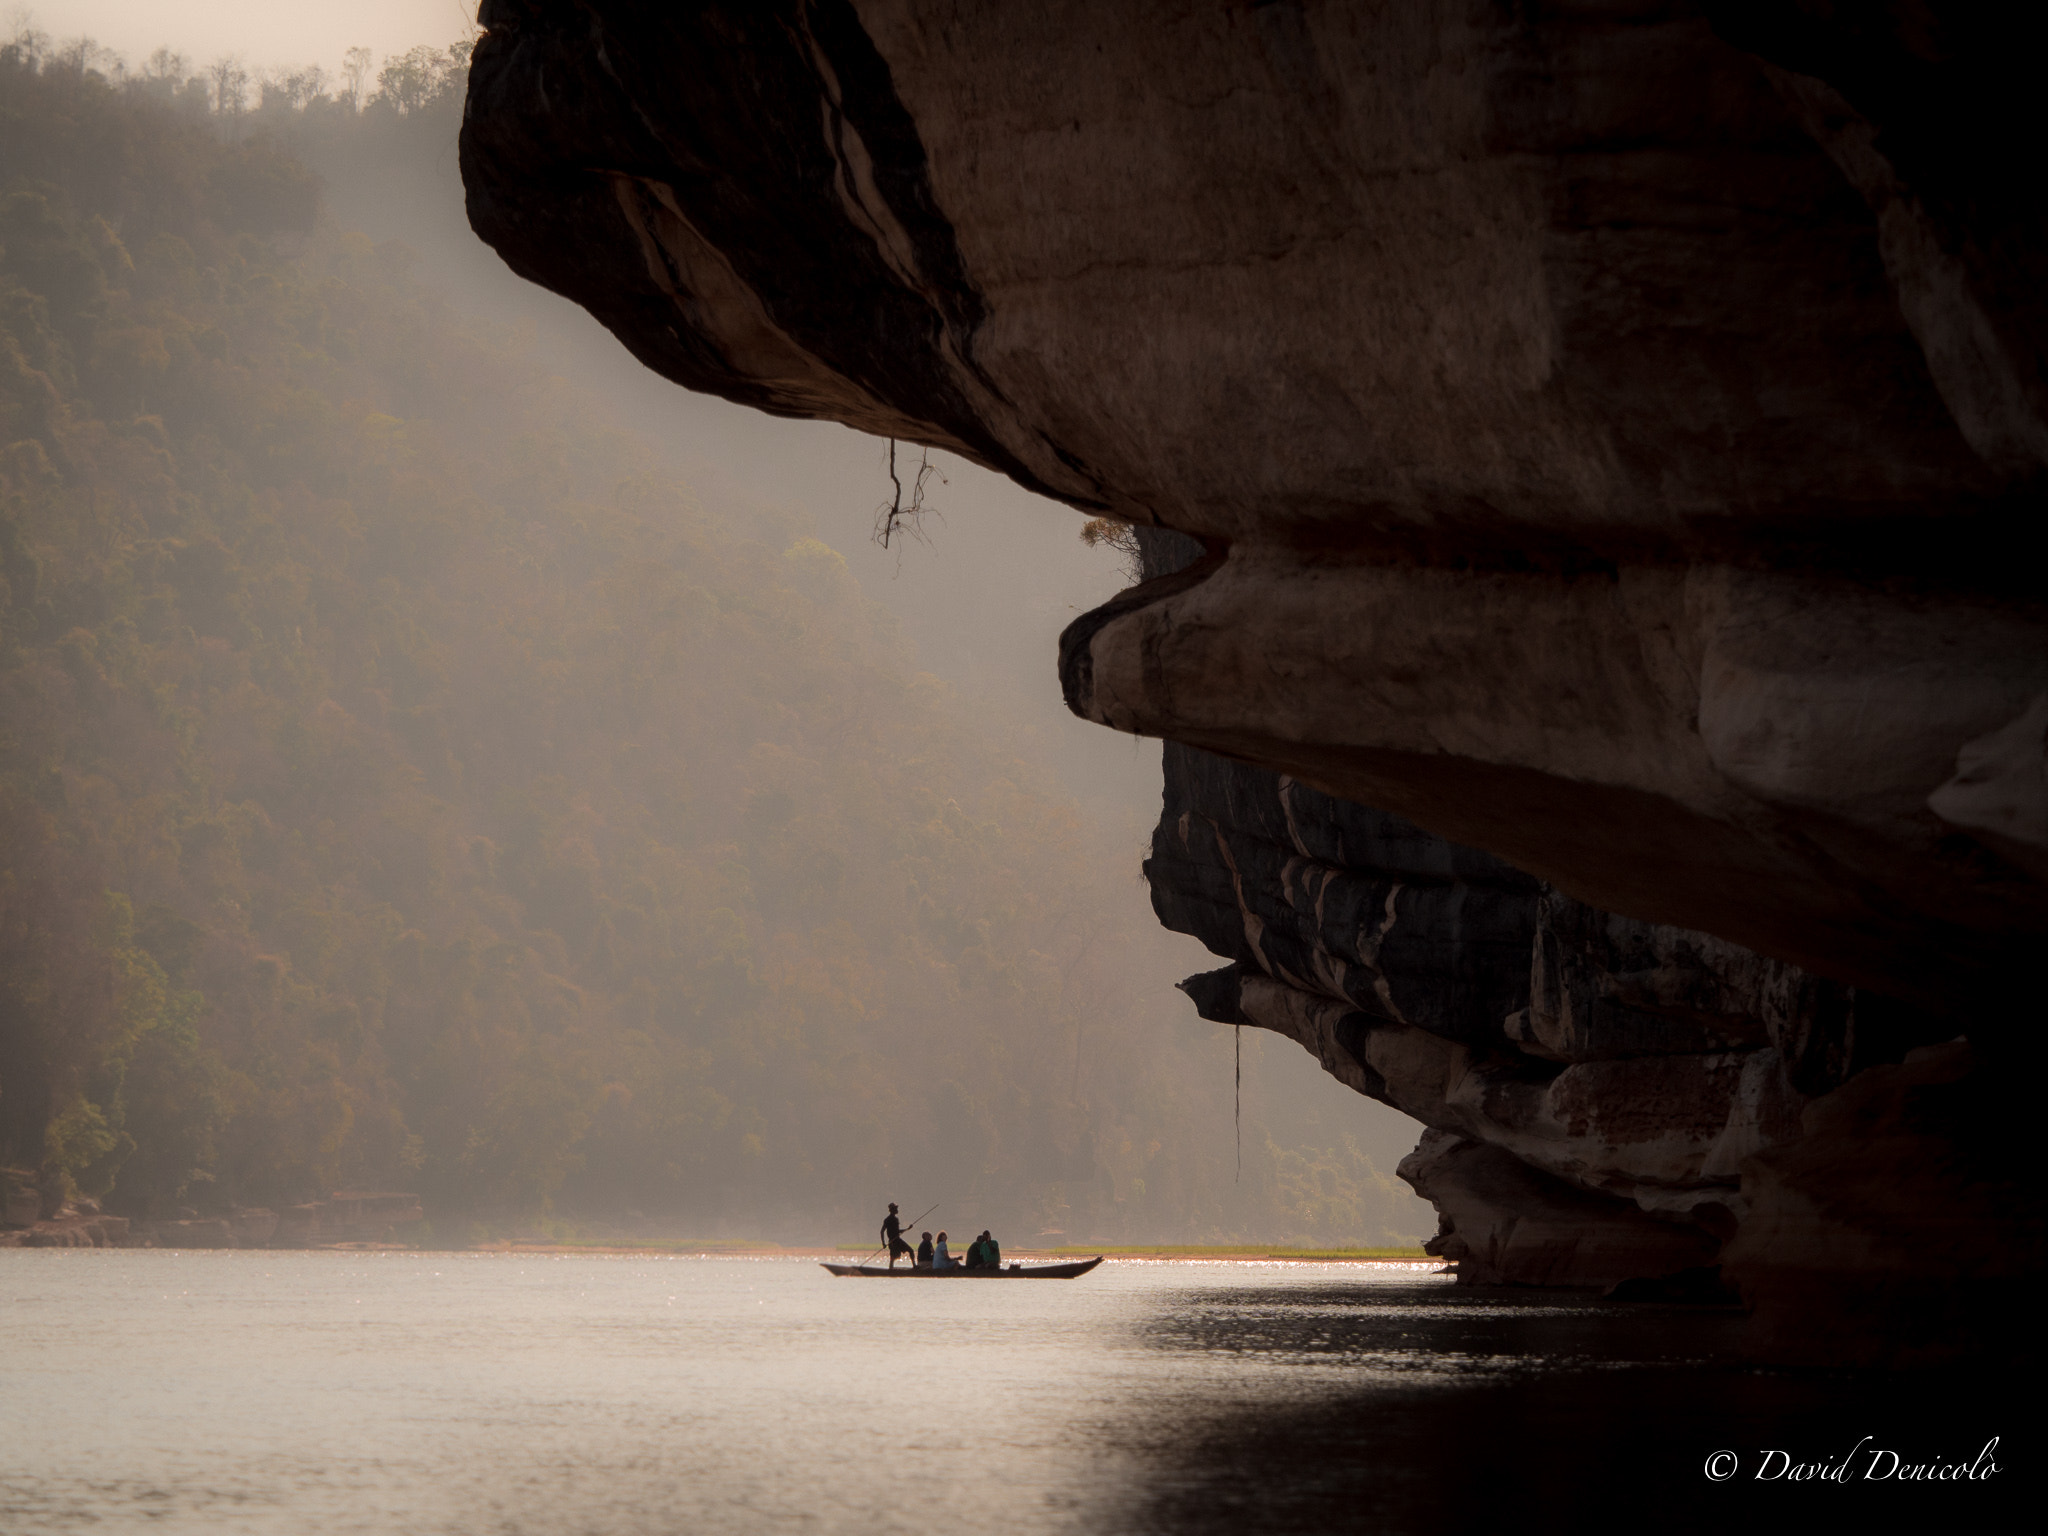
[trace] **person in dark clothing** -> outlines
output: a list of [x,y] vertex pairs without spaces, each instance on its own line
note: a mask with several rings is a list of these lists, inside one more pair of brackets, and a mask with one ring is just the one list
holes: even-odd
[[891,1202],[888,1207],[888,1212],[880,1228],[880,1235],[889,1252],[888,1266],[892,1269],[898,1257],[911,1255],[914,1250],[902,1234],[897,1203]]
[[927,1231],[922,1234],[922,1239],[916,1251],[915,1264],[919,1267],[930,1268],[933,1262],[934,1246],[932,1233]]
[[985,1230],[982,1236],[982,1246],[985,1263],[990,1269],[1000,1269],[1002,1264],[1001,1251],[999,1245],[990,1232]]
[[979,1269],[987,1267],[985,1243],[987,1235],[985,1231],[971,1243],[966,1253],[964,1267],[968,1269]]

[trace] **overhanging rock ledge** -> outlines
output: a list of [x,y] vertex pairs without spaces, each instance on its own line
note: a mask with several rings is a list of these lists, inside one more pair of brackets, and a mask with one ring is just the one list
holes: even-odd
[[[1855,1321],[1813,1347],[1915,1359],[1970,1345],[1970,1303],[2040,1269],[2039,1191],[2016,1144],[2039,1068],[2038,960],[2048,929],[2048,617],[2032,541],[2048,484],[2048,274],[2039,116],[2019,8],[1770,3],[1010,5],[824,0],[654,8],[605,0],[486,0],[461,147],[472,224],[517,270],[585,304],[649,365],[690,388],[954,450],[1068,503],[1195,541],[1064,637],[1059,671],[1078,713],[1182,745],[1151,870],[1160,909],[1234,962],[1210,1004],[1284,1031],[1433,1127],[1409,1167],[1452,1224],[1445,1246],[1475,1278],[1595,1280],[1664,1242],[1666,1270],[1723,1267],[1782,1346],[1815,1309]],[[1440,877],[1321,854],[1354,814],[1488,863]],[[1447,1034],[1384,966],[1411,939],[1472,983]],[[1293,959],[1223,930],[1285,912],[1301,927]],[[1352,929],[1300,916],[1304,879],[1345,894]],[[1209,861],[1239,854],[1230,907]],[[1969,1231],[1957,1254],[1913,1248]]]

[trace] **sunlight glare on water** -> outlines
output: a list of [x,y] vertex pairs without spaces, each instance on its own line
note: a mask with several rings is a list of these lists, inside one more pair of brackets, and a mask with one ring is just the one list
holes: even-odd
[[1090,1434],[1159,1360],[1137,1329],[1167,1275],[1186,1284],[1186,1267],[1113,1265],[1078,1283],[875,1284],[829,1278],[812,1262],[780,1259],[28,1250],[0,1255],[8,1303],[4,1394],[10,1531],[147,1523],[152,1530],[309,1530],[654,1531],[715,1519],[771,1527],[910,1529],[929,1500],[997,1499],[1011,1529],[1054,1529],[1113,1492],[1122,1471]]
[[1563,1509],[1647,1475],[1683,1495],[1665,1528],[1727,1519],[1730,1491],[1700,1487],[1699,1455],[1740,1435],[1831,1434],[1844,1403],[1875,1403],[1858,1382],[1769,1377],[1717,1363],[1728,1320],[1604,1309],[1590,1298],[1480,1297],[1408,1266],[1114,1262],[1075,1282],[834,1281],[809,1260],[619,1256],[11,1250],[0,1252],[0,1529],[9,1532],[456,1532],[626,1536],[687,1530],[892,1532],[952,1524],[1009,1531],[1484,1530],[1502,1506],[1537,1498]]

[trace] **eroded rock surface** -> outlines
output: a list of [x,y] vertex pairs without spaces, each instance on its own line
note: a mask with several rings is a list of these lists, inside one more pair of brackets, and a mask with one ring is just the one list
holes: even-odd
[[[2032,974],[2048,931],[2048,611],[2028,545],[2048,488],[2048,184],[2022,171],[2043,148],[2022,11],[1962,5],[1809,7],[1755,0],[1538,6],[1331,3],[945,6],[922,0],[785,0],[661,9],[599,0],[485,0],[461,151],[473,225],[517,270],[585,304],[649,365],[696,390],[954,450],[1073,505],[1191,538],[1190,554],[1069,628],[1059,670],[1078,713],[1191,748],[1152,863],[1163,916],[1218,943],[1237,968],[1193,988],[1205,1007],[1291,1033],[1351,1085],[1400,1105],[1436,1130],[1414,1167],[1489,1272],[1592,1276],[1640,1230],[1720,1241],[1762,1204],[1745,1169],[1792,1168],[1819,1106],[1927,1042],[1969,1035],[1976,1082],[2012,1083],[2038,1070]],[[1573,1245],[1496,1230],[1519,1200],[1608,1234]]]
[[[1146,871],[1161,920],[1235,963],[1182,984],[1206,1018],[1272,1029],[1302,1043],[1336,1078],[1433,1128],[1403,1173],[1444,1215],[1443,1250],[1474,1280],[1610,1284],[1704,1265],[1749,1209],[1742,1185],[1747,1159],[1799,1140],[1803,1111],[1863,1070],[1941,1036],[1944,1023],[1708,936],[1595,911],[1480,852],[1451,845],[1390,814],[1336,800],[1271,773],[1169,744],[1164,809]],[[1519,1200],[1548,1228],[1587,1226],[1584,1252],[1556,1238],[1509,1240]]]
[[[1390,814],[1335,799],[1267,771],[1168,743],[1162,815],[1145,869],[1160,919],[1234,963],[1181,984],[1205,1018],[1272,1029],[1304,1045],[1334,1077],[1430,1127],[1397,1172],[1439,1210],[1440,1232],[1429,1245],[1468,1283],[1596,1286],[1653,1299],[1745,1298],[1755,1309],[1758,1351],[1777,1359],[1923,1362],[2011,1341],[2019,1291],[2040,1272],[2043,1240],[2039,1198],[2016,1143],[2024,1090],[1988,1080],[1942,1016],[1811,974],[1708,935],[1593,910],[1480,851],[1456,846]],[[1160,576],[1199,553],[1188,541],[1150,530],[1140,537],[1145,572]]]
[[1193,5],[980,7],[832,0],[683,8],[488,0],[462,142],[472,222],[520,270],[585,303],[651,365],[695,389],[951,448],[1072,503],[1200,537],[1213,558],[1077,622],[1061,662],[1071,702],[1091,718],[1249,759],[1499,854],[1596,907],[1687,928],[1962,1015],[1990,996],[2048,929],[2036,701],[2048,693],[2048,640],[2037,583],[2009,555],[2039,514],[2048,436],[2041,369],[2042,189],[1983,166],[2043,137],[1992,12],[1939,7],[1919,31],[1878,10],[1828,22],[1790,6]]

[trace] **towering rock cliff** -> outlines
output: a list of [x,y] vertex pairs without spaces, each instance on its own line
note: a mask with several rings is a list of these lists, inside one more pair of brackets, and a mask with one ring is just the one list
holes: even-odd
[[[1146,872],[1160,919],[1233,963],[1181,984],[1205,1018],[1274,1030],[1298,1042],[1348,1087],[1408,1113],[1428,1129],[1399,1172],[1439,1209],[1442,1230],[1431,1245],[1470,1283],[1601,1286],[1642,1298],[1711,1301],[1739,1288],[1760,1306],[1759,1346],[1777,1357],[1918,1359],[2011,1340],[2002,1321],[2028,1311],[2020,1291],[2040,1260],[2036,1198],[2018,1172],[2012,1104],[1962,1088],[1973,1054],[1941,1017],[1696,932],[1601,912],[1483,852],[1454,844],[1398,817],[1330,797],[1293,778],[1169,743],[1163,812]],[[1146,572],[1156,577],[1201,553],[1190,539],[1142,529]]]
[[600,0],[486,0],[461,151],[473,225],[518,270],[584,303],[648,364],[691,388],[957,451],[1071,504],[1195,541],[1066,634],[1059,670],[1078,713],[1177,743],[1151,874],[1160,911],[1234,963],[1189,988],[1207,1013],[1282,1028],[1350,1082],[1431,1126],[1408,1171],[1446,1215],[1445,1249],[1475,1278],[1645,1279],[1720,1264],[1778,1338],[1924,1354],[1967,1342],[1969,1308],[2039,1269],[2038,1194],[2008,1171],[2038,1048],[2030,974],[2048,926],[2048,611],[2023,539],[2048,489],[2048,261],[2032,99],[2017,12],[1989,5],[1323,3],[945,6],[913,0],[802,0],[657,9]]

